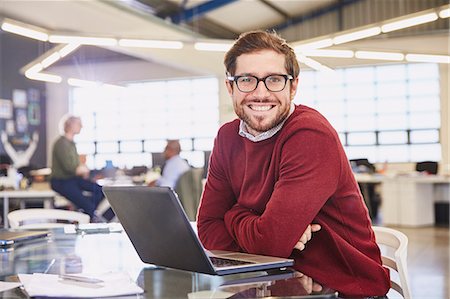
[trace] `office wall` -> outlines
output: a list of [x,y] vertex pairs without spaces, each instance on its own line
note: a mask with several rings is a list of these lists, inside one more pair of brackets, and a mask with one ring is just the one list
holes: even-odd
[[[7,139],[13,148],[13,154],[8,156],[17,156],[17,159],[23,159],[27,156],[26,152],[32,142],[33,134],[37,132],[39,140],[37,146],[29,162],[35,167],[45,167],[46,163],[46,124],[45,120],[46,104],[46,97],[45,86],[42,82],[30,80],[20,73],[20,69],[38,56],[45,52],[48,45],[26,38],[0,31],[0,100],[0,130],[7,132]],[[2,142],[0,142],[0,154],[5,154],[5,149]],[[23,161],[29,161],[27,158]]]

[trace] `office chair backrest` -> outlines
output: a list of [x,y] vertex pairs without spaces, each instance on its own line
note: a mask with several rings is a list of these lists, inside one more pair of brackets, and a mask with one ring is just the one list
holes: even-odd
[[361,158],[359,159],[350,159],[350,162],[351,164],[356,166],[358,170],[358,171],[355,172],[368,173],[375,173],[376,171],[376,170],[375,166],[371,163],[369,161],[367,158]]
[[8,215],[8,220],[11,228],[36,229],[40,229],[62,227],[69,224],[84,224],[90,222],[90,216],[81,212],[56,209],[49,209],[34,208],[30,209],[24,209],[12,211]]
[[[390,228],[373,226],[373,230],[375,234],[376,241],[380,248],[382,253],[382,261],[383,265],[389,268],[391,272],[391,288],[401,294],[406,299],[412,299],[408,281],[407,260],[407,251],[408,239],[406,235],[399,231]],[[393,280],[392,270],[395,270],[398,274],[398,279],[400,284]]]
[[203,185],[202,181],[203,177],[203,168],[192,168],[180,176],[176,184],[175,190],[186,213],[190,221],[195,221],[200,200],[203,190]]
[[416,165],[416,171],[421,172],[426,172],[430,174],[437,174],[438,172],[438,162],[432,161],[423,161],[421,162],[417,162]]

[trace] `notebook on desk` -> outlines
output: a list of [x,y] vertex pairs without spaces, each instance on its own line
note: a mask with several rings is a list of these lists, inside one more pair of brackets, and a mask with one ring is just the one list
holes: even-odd
[[171,268],[216,275],[222,275],[287,267],[293,265],[293,260],[281,258],[247,254],[237,252],[215,251],[208,251],[203,248],[186,215],[175,192],[171,188],[161,187],[127,186],[104,186],[103,190],[110,204],[143,262]]
[[4,230],[0,230],[0,246],[9,246],[32,240],[49,236],[49,232],[47,231],[22,231]]

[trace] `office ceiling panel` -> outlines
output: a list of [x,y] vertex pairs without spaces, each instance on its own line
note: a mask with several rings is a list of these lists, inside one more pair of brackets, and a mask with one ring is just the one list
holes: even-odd
[[63,33],[77,33],[86,35],[90,35],[136,37],[159,39],[182,39],[192,35],[192,33],[167,23],[157,17],[147,14],[141,14],[133,9],[123,5],[117,1],[110,1],[107,3],[101,1],[30,1],[4,0],[0,2],[0,15],[37,26],[53,31]]
[[[69,33],[87,36],[104,36],[188,41],[182,50],[169,50],[134,48],[112,47],[107,49],[144,60],[155,61],[174,67],[193,70],[193,73],[223,72],[220,61],[224,58],[222,52],[210,53],[194,51],[192,43],[198,39],[215,41],[223,39],[226,43],[235,38],[242,32],[254,29],[268,29],[279,26],[288,26],[284,33],[289,34],[289,30],[296,31],[301,26],[305,25],[301,30],[311,31],[317,36],[338,32],[342,23],[343,12],[353,11],[348,7],[355,6],[354,14],[360,15],[361,7],[370,1],[374,16],[380,19],[380,12],[393,2],[404,8],[412,1],[400,0],[385,1],[365,0],[218,0],[211,1],[197,0],[130,0],[118,1],[100,0],[76,1],[0,0],[0,19],[5,17],[43,28],[55,33]],[[440,26],[417,26],[417,31],[402,31],[356,42],[345,44],[344,48],[355,50],[394,50],[406,52],[445,54],[449,52],[448,19],[442,19],[432,24]],[[446,4],[445,0],[433,0],[433,2],[420,2],[420,7],[409,6],[409,10],[400,10],[389,14],[389,18]],[[331,67],[372,62],[354,59],[316,58]],[[82,57],[88,61],[99,59],[99,51],[84,51]],[[106,52],[106,59],[124,60],[130,58]],[[350,13],[345,20],[346,24],[353,19]],[[219,61],[219,66],[211,67],[212,61]],[[355,22],[354,28],[368,24]],[[332,26],[320,26],[329,21]],[[320,31],[322,27],[327,28],[327,32]],[[300,40],[288,40],[293,43]],[[330,11],[330,17],[325,16]],[[65,62],[70,62],[68,57]]]
[[250,30],[269,28],[284,21],[283,16],[270,7],[259,1],[236,1],[224,6],[223,6],[206,14],[206,17],[225,27],[231,28],[234,32],[244,32]]
[[278,8],[291,17],[307,14],[313,11],[326,7],[331,6],[329,5],[339,2],[335,0],[301,0],[297,1],[287,0],[268,0],[266,1],[275,7]]

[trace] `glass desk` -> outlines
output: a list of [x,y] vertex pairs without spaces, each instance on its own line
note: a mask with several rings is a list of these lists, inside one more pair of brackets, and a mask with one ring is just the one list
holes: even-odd
[[[312,298],[332,298],[336,295],[333,291],[312,282],[312,280],[298,272],[289,270],[269,273],[265,271],[225,276],[214,276],[164,268],[142,263],[125,233],[87,234],[65,234],[61,231],[53,231],[51,238],[32,241],[15,247],[5,248],[0,248],[0,280],[7,281],[17,281],[17,273],[47,273],[52,274],[75,273],[102,273],[122,271],[127,273],[141,287],[145,290],[145,294],[123,297],[119,298],[259,298],[267,297]],[[0,298],[27,298],[19,288],[0,293]]]

